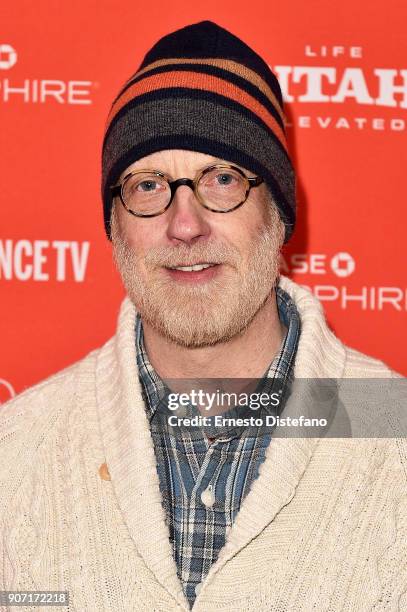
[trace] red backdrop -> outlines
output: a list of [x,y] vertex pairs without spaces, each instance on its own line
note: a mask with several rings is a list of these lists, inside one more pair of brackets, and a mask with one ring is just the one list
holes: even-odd
[[185,0],[174,0],[167,5],[93,0],[68,2],[19,0],[2,4],[0,19],[1,208],[0,249],[1,335],[0,402],[85,355],[112,335],[123,290],[111,259],[111,247],[104,235],[99,189],[101,140],[109,105],[122,82],[135,70],[148,49],[161,36],[186,24],[210,18],[235,33],[256,49],[279,75],[285,93],[289,123],[289,141],[299,178],[297,233],[284,252],[283,272],[314,291],[323,301],[330,324],[344,342],[385,361],[406,376],[407,298],[405,243],[406,224],[407,106],[406,4],[400,0],[328,3],[321,0],[282,2],[253,0],[249,3],[206,0],[204,9]]

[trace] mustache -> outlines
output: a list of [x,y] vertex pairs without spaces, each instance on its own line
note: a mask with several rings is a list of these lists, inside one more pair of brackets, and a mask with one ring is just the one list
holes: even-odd
[[182,265],[187,266],[202,262],[217,264],[229,264],[233,266],[238,266],[241,260],[241,255],[237,248],[227,244],[221,242],[217,243],[196,244],[189,246],[182,244],[175,247],[160,247],[150,249],[144,258],[145,265],[152,267],[170,267]]

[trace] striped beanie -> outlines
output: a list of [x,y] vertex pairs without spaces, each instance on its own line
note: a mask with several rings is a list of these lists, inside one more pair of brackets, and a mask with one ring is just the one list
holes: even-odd
[[277,79],[263,59],[237,37],[209,20],[182,28],[160,39],[146,55],[137,72],[126,82],[113,102],[107,121],[102,154],[102,190],[105,230],[110,241],[110,217],[112,202],[110,187],[116,183],[124,170],[135,161],[156,151],[168,149],[184,149],[204,153],[239,165],[264,178],[285,225],[285,243],[289,239],[294,229],[296,210],[295,187],[295,175],[287,150],[281,90]]

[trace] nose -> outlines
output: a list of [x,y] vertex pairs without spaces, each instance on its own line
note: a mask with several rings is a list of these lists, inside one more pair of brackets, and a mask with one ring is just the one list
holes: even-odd
[[179,185],[176,191],[172,202],[166,214],[168,215],[167,236],[173,243],[181,243],[192,244],[199,240],[207,238],[210,234],[210,225],[206,217],[205,210],[200,204],[191,188],[187,185]]

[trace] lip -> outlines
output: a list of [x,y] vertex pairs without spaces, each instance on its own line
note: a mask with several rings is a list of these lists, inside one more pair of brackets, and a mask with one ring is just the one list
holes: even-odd
[[187,282],[193,283],[206,282],[210,280],[216,276],[219,272],[222,264],[215,264],[207,268],[200,271],[185,271],[165,268],[166,273],[175,281]]

